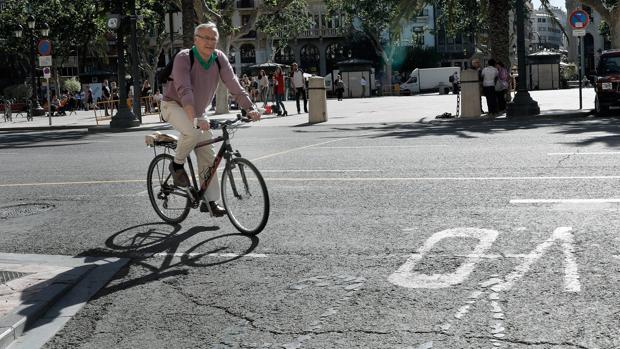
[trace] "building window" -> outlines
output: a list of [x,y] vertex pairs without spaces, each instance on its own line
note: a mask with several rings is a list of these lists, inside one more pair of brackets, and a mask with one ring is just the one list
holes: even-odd
[[256,62],[256,58],[254,45],[250,44],[244,44],[240,47],[241,59],[241,63],[250,63],[255,64]]
[[290,46],[286,46],[282,48],[278,48],[278,50],[275,55],[274,59],[276,63],[289,64],[293,63],[294,61],[294,56],[292,50]]

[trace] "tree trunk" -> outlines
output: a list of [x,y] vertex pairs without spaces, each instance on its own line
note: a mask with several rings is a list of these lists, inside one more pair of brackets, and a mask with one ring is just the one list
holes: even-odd
[[[229,106],[228,101],[229,95],[227,87],[220,81],[216,93],[216,108],[215,115],[225,114],[229,113]],[[228,55],[231,39],[231,35],[224,33],[220,33],[220,39],[218,43],[218,48],[227,55]],[[238,58],[240,60],[240,54]]]
[[511,7],[510,0],[496,0],[489,2],[489,11],[488,15],[489,25],[489,43],[492,57],[503,62],[507,67],[511,66],[509,59],[509,44],[510,40],[509,35],[509,14]]
[[184,48],[188,48],[192,47],[193,43],[193,35],[195,19],[194,8],[194,0],[182,0],[182,29],[183,33],[182,38]]

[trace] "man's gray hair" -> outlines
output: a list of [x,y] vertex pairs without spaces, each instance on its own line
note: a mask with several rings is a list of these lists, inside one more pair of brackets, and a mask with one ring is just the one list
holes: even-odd
[[197,35],[199,30],[209,28],[215,31],[219,37],[219,32],[217,28],[217,25],[213,22],[205,22],[207,23],[203,23],[197,26],[194,31],[194,36]]

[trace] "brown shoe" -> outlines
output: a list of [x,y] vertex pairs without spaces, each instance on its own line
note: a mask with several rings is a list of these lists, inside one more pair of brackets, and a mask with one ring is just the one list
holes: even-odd
[[[210,201],[209,203],[211,210],[211,211],[215,217],[220,217],[226,214],[226,210],[222,207],[216,202],[214,201]],[[209,212],[206,202],[203,201],[201,204],[200,209],[201,212]]]
[[173,178],[173,182],[175,186],[180,187],[189,187],[189,179],[184,169],[175,170],[173,166],[173,163],[170,163],[169,168]]

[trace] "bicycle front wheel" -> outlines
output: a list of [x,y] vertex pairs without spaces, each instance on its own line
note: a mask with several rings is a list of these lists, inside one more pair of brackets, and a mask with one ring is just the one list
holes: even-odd
[[154,209],[158,216],[168,223],[180,223],[186,218],[190,210],[190,200],[187,192],[183,189],[173,185],[173,179],[169,167],[174,159],[172,155],[168,154],[158,154],[151,162],[148,169],[147,178],[147,188],[150,201]]
[[221,184],[221,191],[223,203],[230,221],[242,233],[248,235],[255,235],[261,232],[264,228],[267,222],[270,210],[268,193],[266,185],[262,176],[255,166],[249,160],[242,158],[233,158],[227,164],[222,175]]

